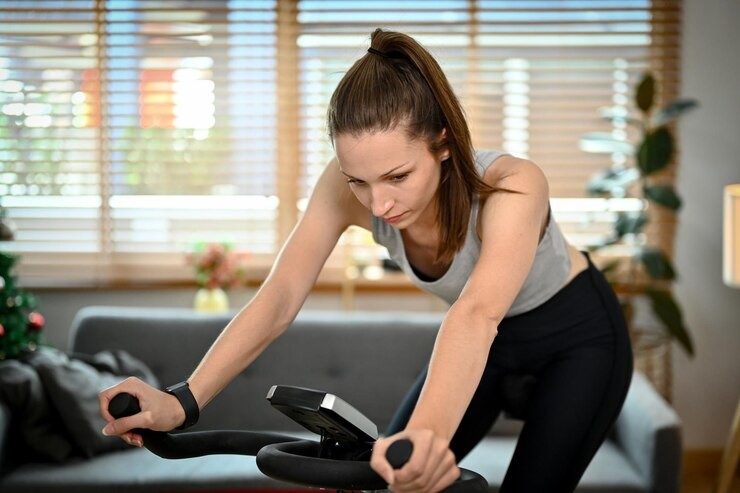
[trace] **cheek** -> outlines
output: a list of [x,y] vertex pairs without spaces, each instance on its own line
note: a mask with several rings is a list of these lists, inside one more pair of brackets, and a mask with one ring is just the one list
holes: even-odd
[[360,203],[365,207],[369,209],[370,207],[370,195],[365,188],[353,186],[350,186],[350,190]]

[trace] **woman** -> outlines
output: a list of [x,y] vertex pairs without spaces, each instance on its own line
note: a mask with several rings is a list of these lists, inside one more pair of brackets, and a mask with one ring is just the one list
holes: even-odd
[[[132,444],[141,446],[141,437],[129,430],[136,428],[168,430],[193,423],[202,408],[291,324],[342,232],[352,224],[368,229],[417,284],[451,303],[427,367],[396,415],[386,437],[376,443],[370,465],[398,492],[435,492],[452,483],[459,475],[457,464],[486,433],[502,410],[501,387],[509,376],[528,375],[536,381],[525,412],[525,423],[502,488],[502,492],[572,491],[618,415],[631,379],[632,361],[626,327],[613,291],[587,257],[566,242],[550,214],[547,179],[535,163],[496,152],[474,151],[462,110],[438,63],[415,40],[403,34],[377,30],[371,36],[371,48],[348,71],[333,94],[328,111],[329,136],[337,153],[320,177],[304,215],[282,249],[267,279],[254,297],[227,326],[186,383],[163,393],[132,378],[100,394],[107,435],[119,435]],[[133,393],[141,402],[142,413],[115,421],[107,412],[108,401],[119,392]],[[395,472],[383,457],[388,444],[400,437],[410,438],[416,446],[408,464]]]

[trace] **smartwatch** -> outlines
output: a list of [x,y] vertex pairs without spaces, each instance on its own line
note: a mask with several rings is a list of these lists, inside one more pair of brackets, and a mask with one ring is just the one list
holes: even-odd
[[182,430],[188,428],[196,424],[199,418],[199,408],[197,402],[189,388],[188,382],[184,381],[170,386],[165,389],[166,392],[176,397],[184,409],[185,415],[185,419],[182,425],[175,429]]

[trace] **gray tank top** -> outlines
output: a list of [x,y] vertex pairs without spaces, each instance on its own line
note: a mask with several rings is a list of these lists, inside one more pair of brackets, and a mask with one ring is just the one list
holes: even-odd
[[[479,202],[477,198],[472,205],[467,234],[464,245],[456,254],[446,273],[436,280],[426,280],[419,277],[407,259],[400,231],[375,216],[371,216],[374,241],[388,249],[389,255],[409,277],[420,288],[452,304],[457,300],[477,261],[480,253],[480,242],[476,230]],[[551,214],[545,233],[538,246],[535,259],[527,278],[506,315],[508,317],[524,313],[544,303],[563,287],[570,271],[571,264],[566,241]],[[481,177],[494,160],[504,154],[496,151],[475,151],[475,162]]]

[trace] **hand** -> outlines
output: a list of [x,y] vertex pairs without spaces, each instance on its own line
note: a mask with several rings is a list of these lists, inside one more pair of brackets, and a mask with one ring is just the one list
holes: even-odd
[[[137,428],[159,431],[169,431],[181,425],[185,419],[185,412],[176,397],[154,388],[137,378],[131,377],[117,384],[102,391],[99,394],[100,413],[107,423],[101,433],[106,436],[118,436],[131,445],[139,447],[143,446],[143,439],[141,435],[130,431]],[[129,393],[138,399],[141,411],[134,415],[117,419],[110,415],[108,408],[110,401],[119,393]]]
[[[399,433],[377,441],[374,447],[370,463],[371,467],[387,482],[391,491],[395,493],[431,493],[441,491],[455,481],[460,475],[460,471],[456,464],[455,458],[446,440],[434,434],[433,430],[423,429],[408,429]],[[395,441],[402,438],[410,439],[413,444],[413,451],[409,462],[398,470],[394,470],[385,457],[387,448]]]

